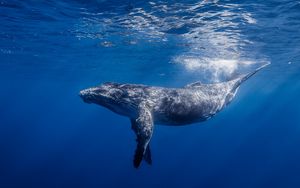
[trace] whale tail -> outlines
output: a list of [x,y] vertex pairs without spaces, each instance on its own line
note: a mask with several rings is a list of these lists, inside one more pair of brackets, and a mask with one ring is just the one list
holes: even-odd
[[227,95],[225,99],[226,103],[226,105],[229,104],[229,103],[234,97],[238,89],[241,84],[252,76],[260,70],[269,65],[271,63],[266,63],[268,64],[265,64],[254,70],[254,71],[247,74],[242,75],[237,78],[230,81],[227,83],[230,85],[230,89],[228,94]]
[[247,74],[244,74],[233,80],[235,81],[234,85],[232,89],[233,91],[237,89],[242,83],[251,77],[259,71],[269,65],[270,65],[270,63],[266,63],[268,64],[265,64],[254,70],[254,71]]

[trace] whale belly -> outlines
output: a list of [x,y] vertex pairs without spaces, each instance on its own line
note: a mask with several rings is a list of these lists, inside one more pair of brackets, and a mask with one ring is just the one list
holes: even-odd
[[178,103],[168,103],[153,112],[154,118],[155,123],[159,124],[168,125],[183,125],[190,124],[207,120],[217,112],[216,107],[217,106],[213,104],[205,101],[199,103],[191,102],[182,102],[182,101]]

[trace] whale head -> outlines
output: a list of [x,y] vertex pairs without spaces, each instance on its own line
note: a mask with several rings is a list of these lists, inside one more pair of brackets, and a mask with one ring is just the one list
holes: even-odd
[[126,112],[128,109],[125,108],[128,106],[127,94],[126,90],[122,89],[121,84],[120,84],[108,82],[98,86],[86,89],[80,91],[79,95],[83,100],[84,102],[97,104],[105,107],[119,114],[123,115],[127,115]]

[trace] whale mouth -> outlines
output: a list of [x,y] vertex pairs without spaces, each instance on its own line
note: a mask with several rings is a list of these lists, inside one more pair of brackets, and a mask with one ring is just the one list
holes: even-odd
[[91,104],[92,103],[91,100],[87,99],[88,98],[81,97],[85,103]]

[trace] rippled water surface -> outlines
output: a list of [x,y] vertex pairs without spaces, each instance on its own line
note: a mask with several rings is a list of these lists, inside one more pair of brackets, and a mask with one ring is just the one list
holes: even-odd
[[[205,187],[250,187],[279,187],[296,188],[300,187],[300,154],[299,150],[300,138],[300,40],[300,1],[296,0],[239,1],[197,0],[175,1],[148,1],[114,0],[76,1],[0,0],[0,160],[0,187]],[[176,127],[156,126],[151,143],[153,162],[152,166],[143,163],[139,170],[132,168],[132,159],[135,146],[134,136],[128,119],[117,115],[101,107],[83,103],[77,93],[82,89],[108,81],[127,83],[137,83],[170,87],[181,87],[192,82],[214,83],[229,80],[241,74],[247,73],[266,63],[271,64],[242,85],[234,101],[223,111],[209,121],[188,126]]]

